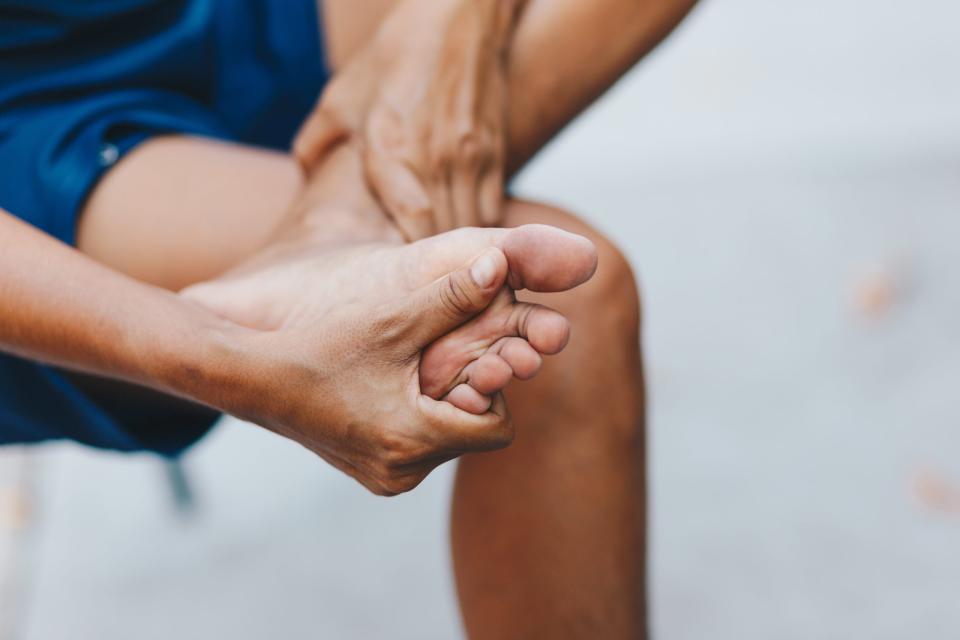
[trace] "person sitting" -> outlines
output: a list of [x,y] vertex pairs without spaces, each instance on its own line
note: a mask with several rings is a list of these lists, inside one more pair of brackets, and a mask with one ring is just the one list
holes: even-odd
[[0,212],[0,350],[0,443],[68,438],[101,448],[178,455],[204,434],[224,411],[297,441],[378,495],[410,491],[440,464],[458,457],[451,522],[454,569],[466,629],[471,637],[643,637],[646,631],[644,401],[639,341],[640,303],[631,267],[611,242],[578,218],[553,206],[504,197],[504,182],[665,36],[690,9],[693,0],[429,0],[312,1],[131,0],[73,5],[43,0],[0,2],[0,45],[8,53],[0,71],[0,205],[21,219]]

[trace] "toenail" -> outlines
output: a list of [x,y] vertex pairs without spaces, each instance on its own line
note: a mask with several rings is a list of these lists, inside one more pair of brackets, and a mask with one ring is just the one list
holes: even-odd
[[497,265],[494,255],[495,249],[488,249],[476,259],[471,267],[471,276],[477,285],[482,288],[486,288],[492,285],[496,277]]

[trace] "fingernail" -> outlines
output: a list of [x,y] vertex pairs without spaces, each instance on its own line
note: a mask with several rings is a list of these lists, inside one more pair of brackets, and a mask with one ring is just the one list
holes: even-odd
[[497,263],[495,258],[493,249],[488,249],[475,260],[470,269],[471,276],[476,284],[482,288],[487,288],[492,285],[496,277],[497,269]]

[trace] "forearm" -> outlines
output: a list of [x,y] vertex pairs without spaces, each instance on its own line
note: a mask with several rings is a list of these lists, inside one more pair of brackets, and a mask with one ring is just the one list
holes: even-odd
[[227,323],[169,292],[133,280],[102,266],[4,212],[0,214],[0,350],[58,366],[121,379],[210,404],[219,404],[217,387],[227,379],[222,374],[229,351],[223,338]]
[[507,163],[510,173],[516,172],[557,133],[669,34],[695,4],[696,0],[532,0],[526,6],[513,34],[508,55]]
[[[507,77],[506,156],[509,173],[515,173],[567,124],[667,36],[695,4],[696,0],[451,0],[407,0],[394,4],[391,12],[384,9],[392,0],[372,1],[371,11],[357,11],[355,3],[344,0],[325,0],[325,18],[329,40],[328,48],[336,73],[352,73],[347,63],[362,56],[361,52],[392,26],[397,32],[390,38],[398,52],[412,45],[429,46],[428,36],[451,27],[451,7],[476,6],[501,9],[501,15],[515,18],[500,23],[499,36],[506,36]],[[403,10],[416,11],[418,19],[404,22],[393,19]],[[463,59],[446,59],[447,64],[463,64]]]
[[[506,76],[506,161],[508,174],[514,174],[553,137],[668,35],[695,5],[695,0],[488,0],[404,0],[394,11],[418,10],[423,18],[417,23],[426,26],[423,33],[410,34],[409,22],[385,20],[384,27],[405,30],[391,36],[397,47],[406,47],[414,37],[420,42],[429,42],[424,33],[433,33],[458,40],[479,33],[481,38],[466,38],[465,48],[503,56]],[[475,8],[482,17],[482,30],[459,30],[458,15]],[[467,54],[462,56],[447,56],[440,64],[463,67],[484,56]]]

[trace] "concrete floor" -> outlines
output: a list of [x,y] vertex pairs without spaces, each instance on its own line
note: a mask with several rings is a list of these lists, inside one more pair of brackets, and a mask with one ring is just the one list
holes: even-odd
[[[960,486],[960,279],[956,262],[960,259],[960,5],[942,0],[903,3],[824,0],[793,4],[734,0],[706,2],[670,41],[549,150],[519,182],[519,192],[570,206],[610,233],[630,255],[642,280],[646,310],[645,340],[651,388],[653,614],[656,637],[671,639],[952,639],[960,636],[960,509],[953,485]],[[164,638],[452,638],[460,634],[445,547],[449,469],[439,471],[415,493],[388,501],[371,497],[298,447],[232,420],[194,450],[185,461],[199,495],[193,514],[173,510],[160,463],[146,456],[122,457],[59,444],[33,452],[34,516],[21,553],[27,560],[12,637],[21,640]]]

